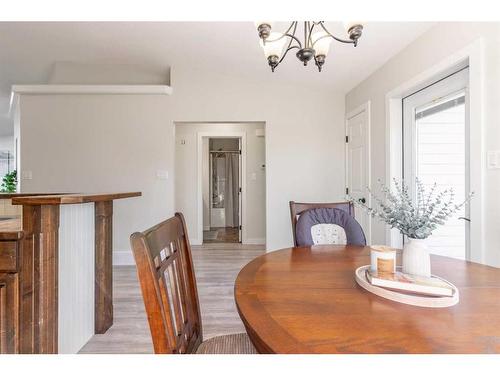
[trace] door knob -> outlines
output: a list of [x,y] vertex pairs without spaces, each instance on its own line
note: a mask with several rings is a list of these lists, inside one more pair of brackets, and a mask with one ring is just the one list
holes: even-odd
[[457,219],[461,220],[459,219],[464,220],[470,222],[472,221],[468,218],[464,217],[460,217]]
[[358,200],[359,202],[364,204],[365,202],[366,204],[366,200],[363,196],[363,198],[359,198]]

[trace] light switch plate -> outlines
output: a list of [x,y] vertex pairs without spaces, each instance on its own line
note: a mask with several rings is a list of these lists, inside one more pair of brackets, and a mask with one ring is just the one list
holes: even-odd
[[32,171],[26,170],[27,171],[22,171],[21,176],[22,179],[25,180],[32,180]]
[[168,171],[166,170],[157,170],[156,175],[156,176],[158,179],[167,180],[168,178]]
[[500,169],[500,150],[494,150],[492,151],[488,151],[487,154],[487,168],[490,169]]

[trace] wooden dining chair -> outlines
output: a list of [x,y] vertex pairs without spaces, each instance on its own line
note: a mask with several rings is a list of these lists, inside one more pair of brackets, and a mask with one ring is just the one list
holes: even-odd
[[291,201],[289,202],[290,210],[292,227],[294,246],[298,246],[296,234],[296,228],[298,219],[303,212],[307,210],[318,208],[334,208],[341,209],[347,212],[354,218],[354,208],[353,203],[348,201],[344,202],[330,203],[303,203]]
[[155,353],[182,354],[187,353],[210,354],[252,354],[256,352],[246,333],[241,333],[215,337],[203,342],[202,335],[202,325],[198,295],[191,251],[185,221],[181,213],[177,213],[173,217],[141,233],[137,232],[131,235],[131,245],[137,266],[137,270],[153,342]]

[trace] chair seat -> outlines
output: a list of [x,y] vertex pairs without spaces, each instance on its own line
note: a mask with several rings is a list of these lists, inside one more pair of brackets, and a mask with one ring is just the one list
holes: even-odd
[[239,333],[237,334],[233,334],[213,337],[201,343],[197,350],[196,354],[257,354],[257,352],[246,333]]

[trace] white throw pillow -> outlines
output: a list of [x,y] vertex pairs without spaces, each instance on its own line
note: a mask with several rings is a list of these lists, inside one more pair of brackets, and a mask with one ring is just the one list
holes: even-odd
[[341,226],[334,224],[317,224],[311,227],[311,233],[313,242],[315,245],[330,244],[345,244],[347,243],[345,230]]

